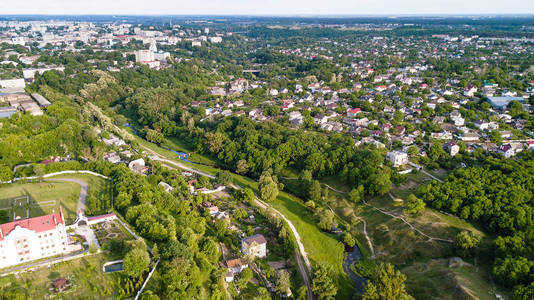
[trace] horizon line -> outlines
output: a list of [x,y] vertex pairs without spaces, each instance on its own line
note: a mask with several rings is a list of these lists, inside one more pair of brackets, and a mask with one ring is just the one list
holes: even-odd
[[204,13],[200,14],[196,13],[188,14],[160,14],[156,13],[152,14],[124,14],[102,13],[93,13],[75,14],[68,13],[50,14],[22,13],[0,14],[0,17],[11,16],[107,16],[111,17],[124,16],[162,16],[169,17],[176,16],[182,17],[193,16],[198,16],[207,17],[211,16],[218,17],[256,17],[340,17],[344,18],[357,17],[442,17],[446,16],[453,17],[470,17],[468,16],[487,17],[503,16],[512,17],[525,17],[534,16],[534,12],[530,13],[457,13],[401,13],[397,14],[393,13],[361,14],[316,14],[312,13],[280,14],[228,14],[214,14]]

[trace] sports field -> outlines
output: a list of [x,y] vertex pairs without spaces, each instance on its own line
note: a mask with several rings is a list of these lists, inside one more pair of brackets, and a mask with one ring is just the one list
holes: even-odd
[[43,182],[39,183],[17,183],[0,186],[0,209],[8,212],[10,222],[17,217],[25,218],[41,216],[47,214],[58,211],[59,207],[61,206],[65,215],[66,222],[69,223],[74,221],[76,217],[77,204],[80,192],[80,185],[72,182]]

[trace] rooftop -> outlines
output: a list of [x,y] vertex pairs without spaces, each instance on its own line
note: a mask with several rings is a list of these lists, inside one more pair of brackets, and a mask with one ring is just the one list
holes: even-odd
[[51,230],[56,228],[57,224],[64,224],[62,211],[60,208],[60,212],[38,217],[26,219],[18,220],[0,225],[0,241],[18,226],[37,232],[42,232]]
[[242,239],[242,242],[244,242],[249,245],[255,242],[258,244],[266,244],[267,242],[265,238],[262,234],[258,234],[248,237]]

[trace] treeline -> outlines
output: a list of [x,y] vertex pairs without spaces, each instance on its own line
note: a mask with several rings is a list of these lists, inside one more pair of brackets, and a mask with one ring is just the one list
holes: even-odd
[[353,187],[363,185],[367,194],[385,194],[391,188],[391,169],[384,164],[384,151],[377,149],[373,146],[358,148],[354,148],[354,141],[350,136],[334,133],[328,136],[299,130],[289,130],[285,127],[275,123],[258,123],[242,117],[233,117],[199,124],[196,128],[189,130],[185,127],[177,127],[177,135],[195,147],[198,152],[215,157],[227,168],[239,173],[258,178],[264,170],[272,169],[276,175],[288,167],[299,172],[306,170],[312,173],[314,177],[319,178],[336,175]]
[[419,192],[423,200],[436,209],[449,211],[464,219],[472,220],[483,225],[490,233],[498,235],[494,242],[494,263],[493,274],[502,285],[509,287],[514,287],[514,294],[517,299],[532,299],[534,292],[534,152],[526,153],[518,160],[486,158],[482,165],[456,170],[442,183],[434,182],[421,188]]

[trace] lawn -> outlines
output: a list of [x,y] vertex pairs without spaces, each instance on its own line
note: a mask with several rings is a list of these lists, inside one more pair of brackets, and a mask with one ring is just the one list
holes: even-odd
[[[38,183],[16,183],[0,186],[0,209],[5,209],[9,210],[11,219],[14,213],[22,218],[42,216],[53,212],[57,212],[60,206],[62,207],[67,223],[74,221],[76,217],[76,212],[80,191],[80,185],[70,182],[45,182]],[[13,201],[15,197],[18,201]]]
[[[336,284],[339,288],[337,298],[340,299],[346,299],[352,296],[353,287],[351,281],[342,270],[342,263],[344,255],[344,250],[342,244],[333,236],[323,232],[317,227],[316,222],[311,216],[311,212],[303,205],[301,200],[282,191],[276,200],[271,204],[292,222],[301,236],[303,245],[312,263],[323,262],[328,262],[334,267]],[[257,182],[249,178],[232,173],[232,182],[244,188],[249,187],[256,193],[258,192],[258,186]],[[176,156],[173,152],[163,149],[136,136],[136,139],[140,144],[169,159],[174,159]],[[209,166],[189,163],[184,161],[179,162],[210,174],[215,174],[219,169]]]
[[[119,296],[118,292],[123,285],[119,283],[119,279],[124,282],[126,278],[121,272],[107,273],[102,273],[102,265],[106,262],[117,258],[105,253],[89,255],[82,258],[56,264],[49,267],[42,267],[32,271],[23,273],[16,275],[9,275],[5,277],[0,277],[0,287],[2,290],[7,289],[16,289],[25,296],[26,299],[45,299],[53,297],[57,299],[115,299]],[[70,281],[73,285],[71,289],[60,294],[57,294],[49,290],[51,283],[57,278],[65,278]]]
[[48,178],[42,182],[25,183],[21,182],[10,184],[0,186],[0,209],[4,209],[9,210],[9,215],[12,220],[14,214],[23,218],[40,216],[52,213],[53,211],[57,212],[60,206],[62,207],[67,224],[73,223],[77,216],[77,206],[81,189],[79,184],[74,182],[60,181],[55,179],[62,178],[67,178],[80,179],[86,182],[88,186],[88,195],[93,194],[98,198],[105,197],[110,198],[109,183],[105,179],[87,174],[65,174]]

